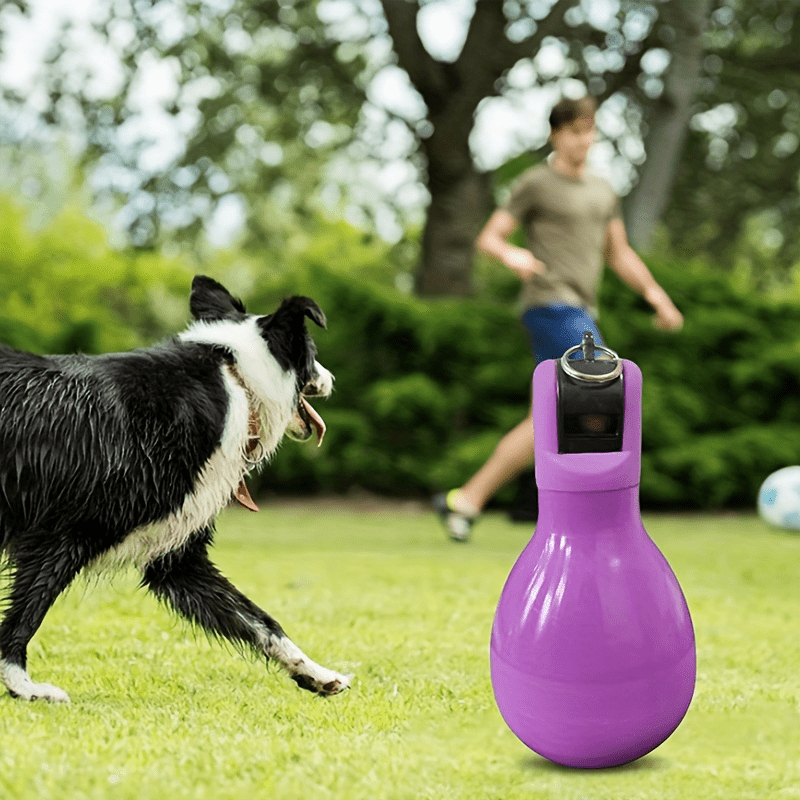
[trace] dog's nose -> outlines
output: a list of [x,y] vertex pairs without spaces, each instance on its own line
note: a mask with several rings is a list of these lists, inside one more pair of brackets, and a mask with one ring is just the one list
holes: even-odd
[[320,396],[324,393],[320,385],[315,380],[307,382],[302,391],[302,394],[307,397],[315,397]]
[[333,386],[333,376],[327,369],[316,361],[313,375],[305,385],[302,390],[302,394],[308,397],[327,397],[331,394]]

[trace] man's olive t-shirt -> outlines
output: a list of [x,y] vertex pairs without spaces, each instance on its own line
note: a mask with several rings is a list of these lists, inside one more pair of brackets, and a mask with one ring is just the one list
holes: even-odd
[[556,171],[548,162],[529,170],[521,176],[512,189],[511,196],[502,208],[523,225],[529,249],[547,268],[546,274],[534,276],[523,283],[519,305],[521,311],[534,307],[563,303],[586,308],[593,313],[596,308],[596,297],[602,271],[608,222],[620,215],[618,198],[610,184],[602,178],[586,173],[580,178],[573,178]]

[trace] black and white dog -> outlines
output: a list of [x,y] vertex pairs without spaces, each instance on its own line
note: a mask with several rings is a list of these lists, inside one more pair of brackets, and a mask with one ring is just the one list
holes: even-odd
[[291,297],[269,316],[253,316],[216,281],[199,275],[193,281],[190,305],[195,322],[174,340],[152,348],[99,356],[39,356],[0,347],[0,545],[10,579],[0,631],[0,675],[12,696],[68,703],[67,693],[52,685],[33,682],[27,673],[27,647],[54,601],[82,571],[133,565],[141,571],[143,585],[169,606],[212,635],[253,650],[282,666],[299,686],[322,695],[337,694],[349,686],[349,678],[313,663],[285,634],[278,623],[235,588],[208,559],[215,517],[233,496],[253,507],[242,478],[254,465],[273,453],[285,433],[299,441],[324,434],[324,423],[305,398],[331,394],[333,377],[315,358],[316,348],[304,325],[306,316],[322,328],[327,323],[321,309],[309,298]]

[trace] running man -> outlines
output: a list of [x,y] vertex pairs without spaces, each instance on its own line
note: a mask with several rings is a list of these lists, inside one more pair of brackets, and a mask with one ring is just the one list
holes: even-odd
[[[476,241],[478,249],[504,264],[521,280],[520,308],[536,364],[543,360],[560,358],[567,349],[580,343],[585,330],[591,331],[598,345],[603,343],[596,324],[597,294],[605,262],[655,309],[655,326],[673,332],[683,327],[683,316],[629,244],[620,212],[619,199],[608,182],[586,171],[586,158],[595,139],[595,100],[588,96],[577,100],[563,98],[553,108],[549,118],[552,153],[547,162],[530,169],[518,179],[507,202],[493,213]],[[503,486],[532,464],[534,449],[533,411],[501,440],[487,462],[461,487],[434,497],[433,504],[452,540],[467,541],[474,523],[488,501]],[[517,247],[508,241],[521,225],[526,236],[527,248]]]

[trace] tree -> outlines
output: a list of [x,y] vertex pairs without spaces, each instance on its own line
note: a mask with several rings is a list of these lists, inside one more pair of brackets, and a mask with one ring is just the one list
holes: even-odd
[[663,218],[675,244],[690,252],[706,253],[726,269],[738,268],[761,286],[785,279],[800,261],[798,180],[800,175],[800,4],[797,0],[725,0],[712,13],[706,39],[706,54],[693,117],[672,200]]
[[[491,201],[488,178],[476,170],[468,141],[475,114],[483,100],[503,92],[506,75],[520,61],[534,59],[544,44],[556,39],[567,56],[566,73],[579,79],[603,100],[623,92],[629,107],[629,124],[648,129],[647,153],[638,188],[627,206],[636,243],[645,250],[670,193],[692,107],[693,94],[701,64],[702,36],[711,0],[667,0],[651,3],[621,1],[616,15],[601,20],[591,14],[588,6],[569,0],[556,0],[537,18],[528,3],[477,0],[462,52],[452,64],[438,61],[427,53],[417,30],[416,17],[423,4],[406,0],[381,0],[398,60],[423,98],[428,111],[429,133],[420,143],[427,162],[427,183],[431,198],[424,233],[417,289],[423,294],[469,293],[473,241]],[[534,86],[558,83],[561,78],[538,68]],[[658,68],[658,60],[669,66]]]
[[[678,171],[687,124],[693,153],[704,136],[718,152],[719,132],[697,131],[697,86],[710,112],[712,91],[739,92],[725,62],[729,53],[738,57],[743,77],[751,74],[753,45],[765,38],[742,21],[727,39],[721,10],[788,26],[780,52],[789,64],[796,31],[777,0],[741,0],[743,11],[722,5],[706,31],[712,0],[625,0],[601,6],[576,0],[476,0],[460,53],[451,61],[435,57],[426,49],[418,24],[420,11],[440,0],[297,0],[116,0],[97,24],[98,36],[121,52],[122,75],[118,86],[100,97],[83,75],[68,67],[69,37],[51,54],[41,119],[66,128],[83,121],[84,163],[105,175],[107,191],[125,203],[132,242],[148,247],[168,235],[194,239],[221,206],[239,204],[247,216],[247,244],[281,246],[278,219],[299,228],[326,180],[325,167],[331,157],[358,142],[358,157],[380,158],[386,142],[381,135],[366,143],[368,88],[372,75],[392,59],[404,70],[421,97],[422,115],[399,116],[387,110],[389,124],[403,123],[412,136],[408,159],[416,163],[430,198],[422,236],[416,291],[425,295],[470,293],[474,236],[494,203],[491,177],[477,167],[469,136],[486,100],[507,93],[513,68],[525,65],[529,88],[558,89],[566,78],[576,79],[603,101],[606,137],[639,179],[625,206],[633,242],[647,250],[663,208],[683,240],[703,218],[682,213],[689,203],[667,205],[674,180],[688,173]],[[148,160],[148,131],[136,133],[137,99],[149,63],[168,68],[162,110],[181,126],[187,141],[171,161],[153,167]],[[718,193],[703,184],[696,202],[707,206]],[[562,60],[557,69],[548,66],[542,55],[556,51]],[[27,99],[6,93],[6,102],[19,109]],[[703,57],[707,46],[725,66]],[[746,41],[749,55],[737,52],[739,38]],[[791,143],[785,135],[778,148],[782,153]],[[540,148],[544,142],[530,140],[525,146]],[[774,53],[766,47],[761,65]]]
[[[520,42],[513,42],[505,35],[508,24],[501,1],[477,0],[463,49],[454,63],[446,63],[433,58],[422,44],[416,24],[420,4],[401,0],[381,0],[399,63],[425,102],[430,133],[419,140],[426,163],[426,184],[431,197],[422,238],[422,258],[417,279],[417,291],[424,295],[467,294],[471,289],[472,246],[479,224],[490,208],[490,185],[488,176],[479,172],[474,163],[469,141],[476,111],[482,100],[497,93],[497,85],[506,71],[521,58],[532,54],[554,27],[545,20],[537,26],[536,33]],[[557,0],[547,20],[558,20],[575,0]]]
[[[95,22],[97,47],[111,44],[118,58],[118,80],[105,80],[90,67],[74,68],[76,43],[68,24],[49,53],[38,98],[43,124],[81,137],[81,162],[94,174],[100,193],[123,204],[131,243],[139,247],[152,247],[167,236],[193,240],[221,207],[246,207],[248,241],[279,246],[277,219],[302,220],[330,154],[351,138],[364,97],[362,56],[358,50],[343,48],[340,40],[332,38],[316,16],[316,0],[117,0],[97,6],[105,14]],[[143,95],[158,95],[162,113],[184,139],[173,154],[156,153],[154,134],[142,121]],[[6,88],[5,141],[21,145],[22,134],[13,125],[21,109],[30,109],[29,98]]]
[[704,51],[704,36],[712,0],[682,0],[665,4],[661,10],[662,35],[671,30],[670,63],[663,78],[661,91],[656,93],[648,107],[647,132],[644,146],[647,160],[640,166],[637,184],[626,199],[626,221],[629,240],[635,248],[645,251],[650,248],[656,228],[671,198],[690,121],[695,111],[695,95],[702,68],[702,59]]

